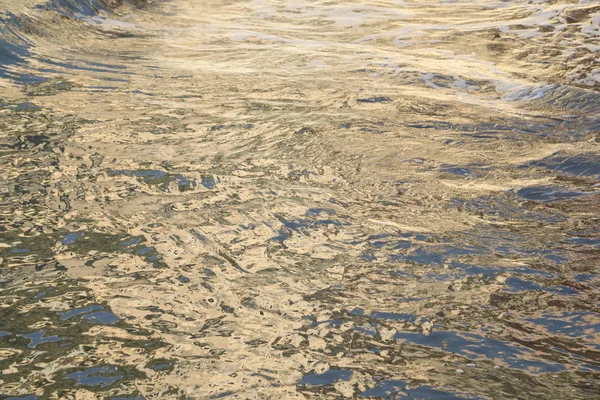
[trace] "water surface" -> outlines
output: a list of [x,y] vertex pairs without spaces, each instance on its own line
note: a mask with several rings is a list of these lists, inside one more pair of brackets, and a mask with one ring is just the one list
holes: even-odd
[[595,1],[406,0],[352,1],[206,0],[136,1],[98,0],[0,0],[0,370],[0,397],[22,399],[310,399],[369,398],[446,399],[552,398],[589,399],[600,397],[600,93],[600,8]]

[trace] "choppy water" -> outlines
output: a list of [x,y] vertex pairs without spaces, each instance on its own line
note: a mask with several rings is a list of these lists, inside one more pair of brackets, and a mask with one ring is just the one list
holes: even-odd
[[0,0],[0,397],[18,399],[336,399],[340,398],[479,399],[600,398],[600,6],[597,1],[404,0],[219,0],[123,1],[117,0]]

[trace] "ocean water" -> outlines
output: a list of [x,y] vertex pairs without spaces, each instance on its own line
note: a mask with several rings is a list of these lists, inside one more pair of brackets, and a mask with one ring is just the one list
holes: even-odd
[[0,372],[0,399],[314,399],[373,398],[398,399],[600,399],[600,3],[590,0],[353,0],[0,0]]

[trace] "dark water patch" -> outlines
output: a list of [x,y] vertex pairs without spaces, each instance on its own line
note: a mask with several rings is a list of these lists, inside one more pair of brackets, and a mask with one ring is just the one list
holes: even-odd
[[[395,253],[388,253],[387,258],[389,262],[407,262],[424,265],[440,265],[454,262],[466,256],[480,255],[488,253],[490,251],[482,246],[463,245],[463,247],[459,247],[444,245],[427,245],[417,242],[415,243],[402,240],[393,244],[392,249],[396,251]],[[374,246],[378,245],[375,242]]]
[[572,237],[565,238],[563,241],[564,243],[576,245],[581,246],[589,246],[594,247],[598,249],[600,249],[600,238],[595,238],[575,236],[570,236]]
[[94,367],[78,372],[73,372],[65,375],[65,378],[75,380],[78,384],[86,386],[96,386],[101,388],[105,388],[111,386],[123,378],[124,376],[119,374],[118,369],[114,366],[104,366],[100,367]]
[[5,400],[36,400],[40,399],[40,397],[36,395],[25,395],[27,396],[19,397],[9,397]]
[[109,74],[130,75],[134,75],[134,73],[132,72],[120,70],[100,68],[99,67],[87,66],[78,65],[78,64],[54,60],[46,58],[37,58],[37,60],[45,64],[52,65],[50,66],[63,68],[67,70],[90,72]]
[[[229,129],[250,129],[254,128],[255,125],[251,123],[242,123],[240,124],[232,124],[226,125],[224,124],[214,125],[208,128],[209,133],[210,132],[216,132]],[[175,98],[195,98],[200,97],[202,96],[196,95],[185,95],[183,96],[175,96]],[[182,78],[180,77],[174,77],[177,78]]]
[[447,140],[445,144],[451,146],[474,140],[485,142],[505,140],[529,140],[533,137],[558,143],[585,139],[586,135],[596,131],[600,128],[600,120],[576,118],[565,119],[549,118],[539,118],[532,120],[528,120],[513,118],[503,118],[492,122],[470,123],[458,123],[436,120],[430,120],[403,122],[398,124],[408,128],[450,132],[455,132],[467,137],[462,141],[457,141],[453,139]]
[[417,387],[411,387],[414,385],[408,385],[407,381],[403,380],[381,380],[376,386],[361,393],[359,397],[395,399],[398,398],[406,399],[439,400],[472,399],[481,399],[478,397],[474,397],[452,391],[444,391],[443,389],[434,387],[429,385],[425,385]]
[[382,234],[370,235],[366,237],[366,239],[350,243],[355,245],[362,244],[367,244],[371,247],[379,249],[382,248],[392,248],[403,249],[428,243],[445,243],[449,242],[445,238],[438,236],[429,234],[417,233],[407,233]]
[[62,243],[65,245],[73,244],[74,243],[85,235],[85,232],[81,231],[77,232],[74,232],[64,236]]
[[148,368],[158,372],[163,371],[171,371],[177,363],[178,362],[167,360],[154,359],[151,363],[148,364]]
[[559,122],[548,120],[540,121],[540,124],[535,124],[530,121],[526,121],[514,118],[509,119],[503,119],[492,122],[484,122],[477,124],[464,124],[445,121],[434,120],[430,120],[419,122],[407,122],[400,124],[409,128],[423,129],[429,129],[439,131],[452,131],[467,134],[475,138],[498,138],[517,135],[523,135],[540,134],[550,128],[558,126]]
[[443,88],[450,88],[455,86],[456,79],[450,76],[437,74],[429,74],[421,78],[421,81],[428,86],[436,89]]
[[111,312],[107,311],[98,311],[83,316],[82,319],[89,322],[95,324],[108,325],[117,324],[120,320],[116,315]]
[[[471,258],[465,258],[461,261],[471,264],[476,257],[493,255],[496,257],[513,259],[518,258],[535,258],[542,259],[547,264],[559,265],[569,261],[571,254],[559,241],[548,241],[548,237],[541,232],[531,232],[525,229],[513,229],[504,225],[486,224],[472,230],[460,232],[460,236],[455,238],[455,244],[460,244]],[[547,222],[558,222],[551,220]]]
[[420,399],[425,400],[425,399],[436,400],[464,399],[473,400],[483,400],[483,398],[460,393],[452,391],[445,391],[428,385],[424,385],[417,388],[406,389],[407,394],[406,398],[416,400]]
[[315,134],[319,132],[319,130],[318,128],[308,127],[303,127],[296,131],[295,130],[295,134],[301,135],[305,135]]
[[10,67],[20,63],[24,63],[31,54],[29,49],[32,43],[24,37],[20,32],[27,17],[23,16],[18,16],[11,13],[0,14],[0,78],[13,80],[19,83],[31,83],[32,79],[34,82],[37,78],[11,71]]
[[471,164],[466,166],[448,165],[445,164],[438,167],[438,171],[444,174],[461,177],[470,178],[476,179],[485,177],[489,172],[490,168],[482,165],[476,164]]
[[536,282],[528,280],[513,276],[507,279],[505,283],[505,288],[502,290],[505,291],[515,293],[515,292],[534,291],[542,290],[543,286]]
[[220,184],[220,179],[215,179],[215,177],[211,176],[203,176],[200,183],[203,186],[208,189],[214,189],[219,182]]
[[306,375],[300,380],[298,384],[302,386],[306,386],[310,387],[332,385],[337,382],[342,381],[349,381],[352,375],[352,370],[336,369],[330,369],[322,374],[314,374]]
[[154,252],[157,250],[153,247],[146,247],[137,252],[138,255],[145,255],[152,252]]
[[539,102],[543,103],[555,109],[561,110],[569,113],[574,112],[588,116],[596,116],[598,119],[597,110],[597,105],[600,104],[600,95],[597,91],[565,85],[552,85],[539,96]]
[[11,249],[11,253],[16,254],[21,254],[28,253],[32,250],[24,248],[13,248],[15,249]]
[[115,397],[109,399],[111,400],[146,400],[146,398],[142,396],[136,396],[134,397]]
[[575,190],[570,190],[557,186],[533,186],[520,189],[515,192],[517,196],[526,200],[535,201],[543,203],[549,203],[558,201],[571,200],[583,196],[592,194]]
[[77,316],[100,310],[104,310],[104,307],[100,305],[94,304],[89,306],[88,306],[68,311],[61,314],[60,319],[61,321],[65,321]]
[[403,124],[407,127],[418,129],[428,129],[440,131],[445,131],[452,130],[450,131],[469,132],[474,131],[474,129],[465,125],[461,125],[448,122],[438,121],[423,121],[421,122],[408,122]]
[[462,176],[466,177],[468,176],[472,176],[474,173],[473,169],[464,167],[459,167],[445,166],[440,168],[440,171],[446,173],[454,175]]
[[560,286],[550,286],[545,288],[544,291],[558,295],[565,296],[577,296],[581,294],[580,291],[570,287],[566,286],[562,286],[558,285]]
[[313,208],[308,210],[305,214],[306,218],[295,220],[289,220],[280,215],[276,216],[282,224],[283,228],[279,230],[278,235],[271,238],[272,241],[283,242],[286,240],[295,232],[302,234],[307,235],[311,229],[315,229],[321,227],[332,227],[341,226],[344,224],[337,220],[328,218],[324,219],[319,218],[322,214],[329,215],[336,215],[332,210]]
[[213,399],[219,399],[229,397],[234,395],[236,393],[233,391],[227,391],[218,394],[212,395],[208,398]]
[[306,169],[295,169],[297,170],[293,170],[288,173],[288,178],[292,180],[298,180],[303,177],[308,178],[312,175],[318,175],[318,174],[310,170]]
[[358,120],[357,120],[352,123],[348,123],[338,126],[343,129],[352,129],[356,131],[370,133],[381,134],[389,132],[389,130],[383,129],[381,128],[387,124],[383,121]]
[[[44,200],[48,194],[49,173],[57,168],[57,157],[51,149],[60,150],[61,142],[84,123],[69,116],[57,116],[47,109],[40,113],[17,113],[4,107],[0,121],[0,129],[19,140],[15,141],[22,157],[31,160],[14,167],[0,159],[3,171],[11,171],[0,179],[0,197],[2,212],[0,216],[0,243],[13,243],[16,248],[30,249],[28,253],[11,253],[12,248],[0,247],[0,262],[2,269],[1,287],[3,303],[0,324],[3,332],[21,333],[1,339],[6,352],[15,356],[0,358],[0,370],[4,371],[2,378],[4,388],[19,388],[19,393],[33,393],[42,387],[46,398],[63,398],[66,392],[73,389],[74,380],[64,380],[60,366],[68,363],[83,369],[96,363],[99,348],[119,342],[119,346],[130,345],[134,353],[147,354],[164,345],[156,341],[155,345],[136,348],[135,340],[87,334],[96,324],[113,323],[116,317],[106,308],[99,307],[93,295],[77,283],[67,279],[64,274],[54,270],[65,270],[52,256],[60,248],[88,260],[88,264],[106,257],[108,253],[136,252],[148,245],[135,245],[125,248],[119,243],[126,238],[122,235],[98,233],[92,230],[84,233],[78,230],[79,224],[73,223],[74,228],[56,228],[58,217],[68,205],[68,196],[61,193],[60,202],[56,210],[47,206]],[[147,339],[151,334],[137,332],[123,321],[113,329],[123,330],[142,339]],[[49,367],[51,371],[44,378],[40,378],[39,370]],[[79,352],[76,360],[64,361],[74,351]],[[62,314],[56,310],[67,310]],[[129,387],[125,393],[132,393]],[[5,395],[14,393],[3,391]],[[121,356],[127,358],[127,352]]]
[[554,171],[579,177],[600,177],[600,156],[597,154],[580,154],[568,156],[563,153],[559,152],[538,161],[533,161],[526,164],[523,168],[536,167],[543,168]]
[[[25,85],[33,85],[46,82],[47,80],[46,78],[35,75],[28,73],[13,72],[9,72],[3,75],[0,67],[0,78],[4,78],[10,80],[18,84]],[[38,111],[42,109],[42,108],[38,106],[34,106],[29,102],[25,102],[23,106],[19,107],[13,107],[14,110],[19,111],[27,111],[31,109],[33,111]],[[29,107],[26,106],[29,105]]]
[[87,86],[84,88],[89,89],[90,89],[95,92],[105,92],[110,91],[119,90],[119,87],[115,86]]
[[369,133],[381,134],[389,132],[390,131],[383,130],[379,130],[363,127],[359,128],[359,131]]
[[131,82],[129,80],[124,78],[110,77],[98,77],[98,79],[105,81],[112,82],[127,83]]
[[[531,322],[538,326],[542,327],[552,334],[566,336],[575,339],[583,339],[585,338],[592,339],[600,333],[600,314],[591,312],[570,312],[566,311],[560,312],[549,312],[543,312],[541,317],[537,318],[528,318],[527,321]],[[600,349],[600,342],[593,345]]]
[[289,220],[282,218],[280,220],[285,227],[292,230],[299,231],[307,229],[312,227],[319,226],[324,226],[331,225],[338,226],[342,224],[338,221],[330,219],[315,220],[311,219]]
[[41,135],[35,134],[33,135],[23,135],[14,140],[14,144],[11,146],[9,145],[5,147],[16,149],[14,150],[26,151],[31,150],[36,151],[46,151],[50,150],[50,145],[52,142],[52,138],[47,135]]
[[36,9],[56,12],[66,17],[79,19],[85,17],[91,17],[103,14],[111,14],[113,9],[122,3],[122,1],[100,0],[50,0],[45,3],[33,7]]
[[250,376],[257,376],[266,379],[268,381],[272,381],[276,379],[268,375],[261,373],[254,373]]
[[115,176],[122,175],[129,176],[133,176],[141,178],[145,181],[152,181],[157,180],[163,177],[168,175],[166,172],[158,170],[141,170],[137,171],[131,170],[113,170],[109,175]]
[[495,360],[505,364],[510,368],[518,369],[541,373],[546,372],[560,372],[567,368],[563,365],[541,359],[535,352],[530,349],[512,343],[488,338],[478,335],[463,332],[443,331],[436,331],[426,335],[419,333],[397,332],[395,338],[409,343],[432,348],[441,349],[447,352],[458,354],[473,360],[484,358],[490,360]]
[[348,312],[349,315],[357,317],[363,316],[365,314],[365,310],[356,308]]
[[[164,263],[160,255],[154,247],[147,246],[145,243],[145,238],[141,237],[120,236],[115,234],[110,234],[90,231],[81,236],[76,241],[71,241],[68,245],[68,249],[73,252],[88,259],[88,265],[92,265],[93,262],[112,254],[125,253],[138,255],[155,268],[164,268]],[[71,234],[63,235],[63,238]],[[94,253],[93,257],[90,252]]]
[[[167,190],[171,182],[175,182],[180,192],[192,190],[196,187],[196,181],[191,180],[180,174],[172,174],[159,170],[114,170],[110,172],[110,176],[117,176],[121,175],[137,177],[143,182],[149,185],[156,186],[163,191]],[[202,178],[201,184],[206,187],[213,188],[215,184],[214,179],[210,182],[205,182],[205,178]],[[208,186],[212,184],[212,187]]]
[[311,323],[311,326],[327,325],[326,326],[339,328],[344,322],[344,321],[337,319],[330,319],[319,321],[315,320]]
[[225,125],[222,124],[218,125],[214,125],[212,126],[208,129],[210,133],[211,132],[220,131],[225,129],[228,127]]
[[[114,234],[90,231],[79,237],[76,240],[69,243],[69,250],[82,255],[86,255],[91,251],[98,251],[104,253],[112,253],[122,251],[123,247],[120,243],[122,238]],[[72,234],[68,233],[64,236]]]
[[310,208],[306,211],[305,216],[309,217],[320,216],[321,214],[334,215],[336,214],[335,211],[329,209],[321,208]]
[[567,217],[559,212],[548,210],[541,211],[535,210],[531,210],[523,206],[519,198],[512,192],[507,192],[497,195],[484,196],[473,199],[466,200],[455,198],[449,204],[449,206],[468,213],[485,217],[490,220],[521,220],[533,222],[541,222],[556,223],[563,222]]
[[[0,368],[5,370],[11,366],[17,369],[2,376],[5,385],[11,385],[18,383],[19,387],[25,390],[33,386],[34,391],[43,385],[45,394],[49,396],[59,390],[70,388],[69,384],[63,382],[55,384],[51,383],[59,380],[62,375],[59,368],[57,372],[53,373],[49,381],[43,380],[37,380],[35,372],[44,365],[64,361],[63,357],[67,356],[76,346],[84,346],[86,353],[82,353],[80,360],[83,366],[94,354],[93,349],[97,346],[115,340],[114,338],[92,337],[85,334],[88,329],[84,326],[78,326],[74,328],[70,321],[61,321],[57,313],[52,308],[59,304],[64,305],[92,300],[85,289],[75,286],[72,282],[57,277],[48,281],[43,281],[37,284],[31,280],[25,289],[18,287],[4,289],[2,294],[16,300],[2,309],[1,325],[14,332],[27,332],[30,326],[42,324],[48,328],[34,332],[17,335],[12,339],[2,344],[5,349],[21,352],[18,358],[4,358],[0,360]],[[40,301],[37,295],[42,290],[49,295],[50,301]],[[19,359],[27,359],[32,361],[27,363],[19,363]]]
[[30,102],[31,101],[27,101],[11,106],[10,108],[16,112],[25,113],[37,112],[42,110],[43,108],[40,106]]
[[376,337],[379,332],[376,326],[358,326],[354,328],[355,331],[360,333],[361,334],[366,335],[372,337]]
[[387,97],[379,96],[377,97],[365,98],[357,99],[357,102],[362,103],[386,103],[391,102],[391,99]]
[[55,95],[61,92],[66,92],[72,90],[75,85],[71,82],[67,80],[61,78],[57,79],[49,79],[43,78],[43,81],[35,82],[28,82],[27,86],[23,89],[24,93],[28,96],[48,96]]
[[140,94],[146,96],[154,96],[154,94],[145,92],[144,91],[136,90],[132,90],[128,92],[134,94]]
[[[361,257],[362,259],[368,261],[373,261],[377,260],[377,258],[376,256],[372,254],[365,253],[361,255]],[[279,236],[275,238],[272,240],[280,241],[276,239],[281,239],[281,236]]]
[[138,244],[146,240],[145,239],[144,237],[132,237],[134,238],[123,240],[125,241],[121,241],[121,245],[125,246],[129,246]]
[[598,279],[599,277],[598,275],[594,274],[576,274],[574,278],[576,282],[583,282],[588,283],[593,282],[593,281]]
[[46,330],[41,330],[27,334],[22,334],[18,335],[30,340],[28,347],[34,349],[39,345],[46,343],[53,343],[63,341],[64,339],[60,337],[56,336],[46,336]]

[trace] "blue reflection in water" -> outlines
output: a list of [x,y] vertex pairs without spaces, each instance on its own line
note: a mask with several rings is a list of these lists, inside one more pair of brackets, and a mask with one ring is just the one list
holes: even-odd
[[484,357],[493,360],[500,360],[506,364],[511,368],[541,372],[557,372],[565,370],[565,366],[552,362],[539,360],[532,360],[527,358],[537,358],[535,352],[529,349],[509,343],[473,334],[462,332],[461,333],[450,331],[435,331],[426,336],[420,333],[399,332],[395,334],[395,339],[400,340],[419,345],[442,349],[445,351],[461,355],[474,360]]
[[118,372],[117,368],[113,366],[104,366],[102,367],[95,367],[79,372],[68,373],[64,376],[68,379],[74,379],[79,384],[87,386],[96,386],[103,388],[110,386],[124,377],[121,375],[116,375]]
[[306,375],[300,380],[299,384],[309,386],[318,386],[331,385],[339,381],[346,381],[350,380],[352,374],[352,370],[331,369],[321,374],[314,374]]

